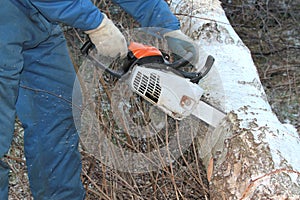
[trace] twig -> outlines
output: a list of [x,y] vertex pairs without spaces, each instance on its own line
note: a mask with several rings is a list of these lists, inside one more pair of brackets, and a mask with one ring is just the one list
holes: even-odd
[[103,198],[104,196],[104,199],[109,200],[111,199],[101,190],[101,189],[95,182],[92,178],[91,179],[85,170],[82,170],[82,171],[85,176],[86,177],[87,177],[90,182],[95,186],[95,189],[96,187],[101,194]]
[[16,161],[16,162],[25,164],[27,162],[21,158],[14,157],[9,155],[5,155],[4,157],[5,157],[12,160]]

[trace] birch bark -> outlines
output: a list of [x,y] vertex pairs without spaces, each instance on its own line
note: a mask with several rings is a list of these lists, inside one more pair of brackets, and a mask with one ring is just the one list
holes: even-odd
[[206,53],[214,56],[216,61],[212,70],[200,84],[207,92],[206,96],[210,103],[229,113],[227,119],[214,131],[201,136],[199,140],[200,147],[199,152],[207,169],[210,183],[210,199],[300,199],[300,160],[299,156],[300,150],[300,140],[297,131],[285,124],[281,124],[276,116],[272,111],[261,83],[249,50],[236,33],[228,21],[219,1],[215,0],[173,0],[170,6],[180,19],[182,24],[182,29],[196,41],[202,49],[200,57]]

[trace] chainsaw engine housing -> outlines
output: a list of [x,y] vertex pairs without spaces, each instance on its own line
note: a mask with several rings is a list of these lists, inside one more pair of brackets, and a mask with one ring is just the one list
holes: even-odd
[[188,79],[180,76],[169,70],[157,67],[153,68],[151,66],[143,65],[135,65],[132,69],[129,80],[129,84],[132,90],[145,99],[154,105],[161,109],[167,114],[173,118],[180,120],[190,115],[195,108],[201,97],[203,93],[203,89],[197,84],[193,83]]

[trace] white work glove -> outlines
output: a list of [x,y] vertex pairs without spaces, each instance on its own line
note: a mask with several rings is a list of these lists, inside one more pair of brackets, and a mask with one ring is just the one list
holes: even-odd
[[175,54],[180,56],[183,57],[189,52],[190,52],[193,54],[193,58],[192,62],[196,63],[198,60],[198,49],[195,43],[191,38],[186,35],[180,30],[175,30],[165,33],[164,36],[167,41],[169,49]]
[[127,55],[128,51],[127,44],[125,38],[118,28],[117,28],[111,20],[107,18],[108,17],[104,14],[103,13],[104,17],[103,20],[99,26],[95,29],[87,31],[85,31],[89,36],[91,40],[91,42],[95,45],[97,50],[99,54],[107,57],[111,57],[115,58],[117,56],[124,57]]

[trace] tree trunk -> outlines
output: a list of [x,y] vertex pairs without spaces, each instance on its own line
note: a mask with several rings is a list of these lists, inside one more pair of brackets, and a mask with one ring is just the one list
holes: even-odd
[[[229,113],[227,119],[217,128],[212,132],[202,136],[199,140],[200,147],[199,152],[207,169],[210,183],[210,199],[300,199],[300,157],[296,154],[300,153],[300,140],[297,130],[281,123],[272,111],[261,83],[249,50],[235,32],[227,19],[219,1],[215,0],[173,0],[171,6],[181,21],[183,30],[199,43],[201,47],[205,52],[214,56],[216,61],[212,70],[200,84],[207,91],[206,97],[210,103]],[[203,52],[199,52],[201,57]]]

